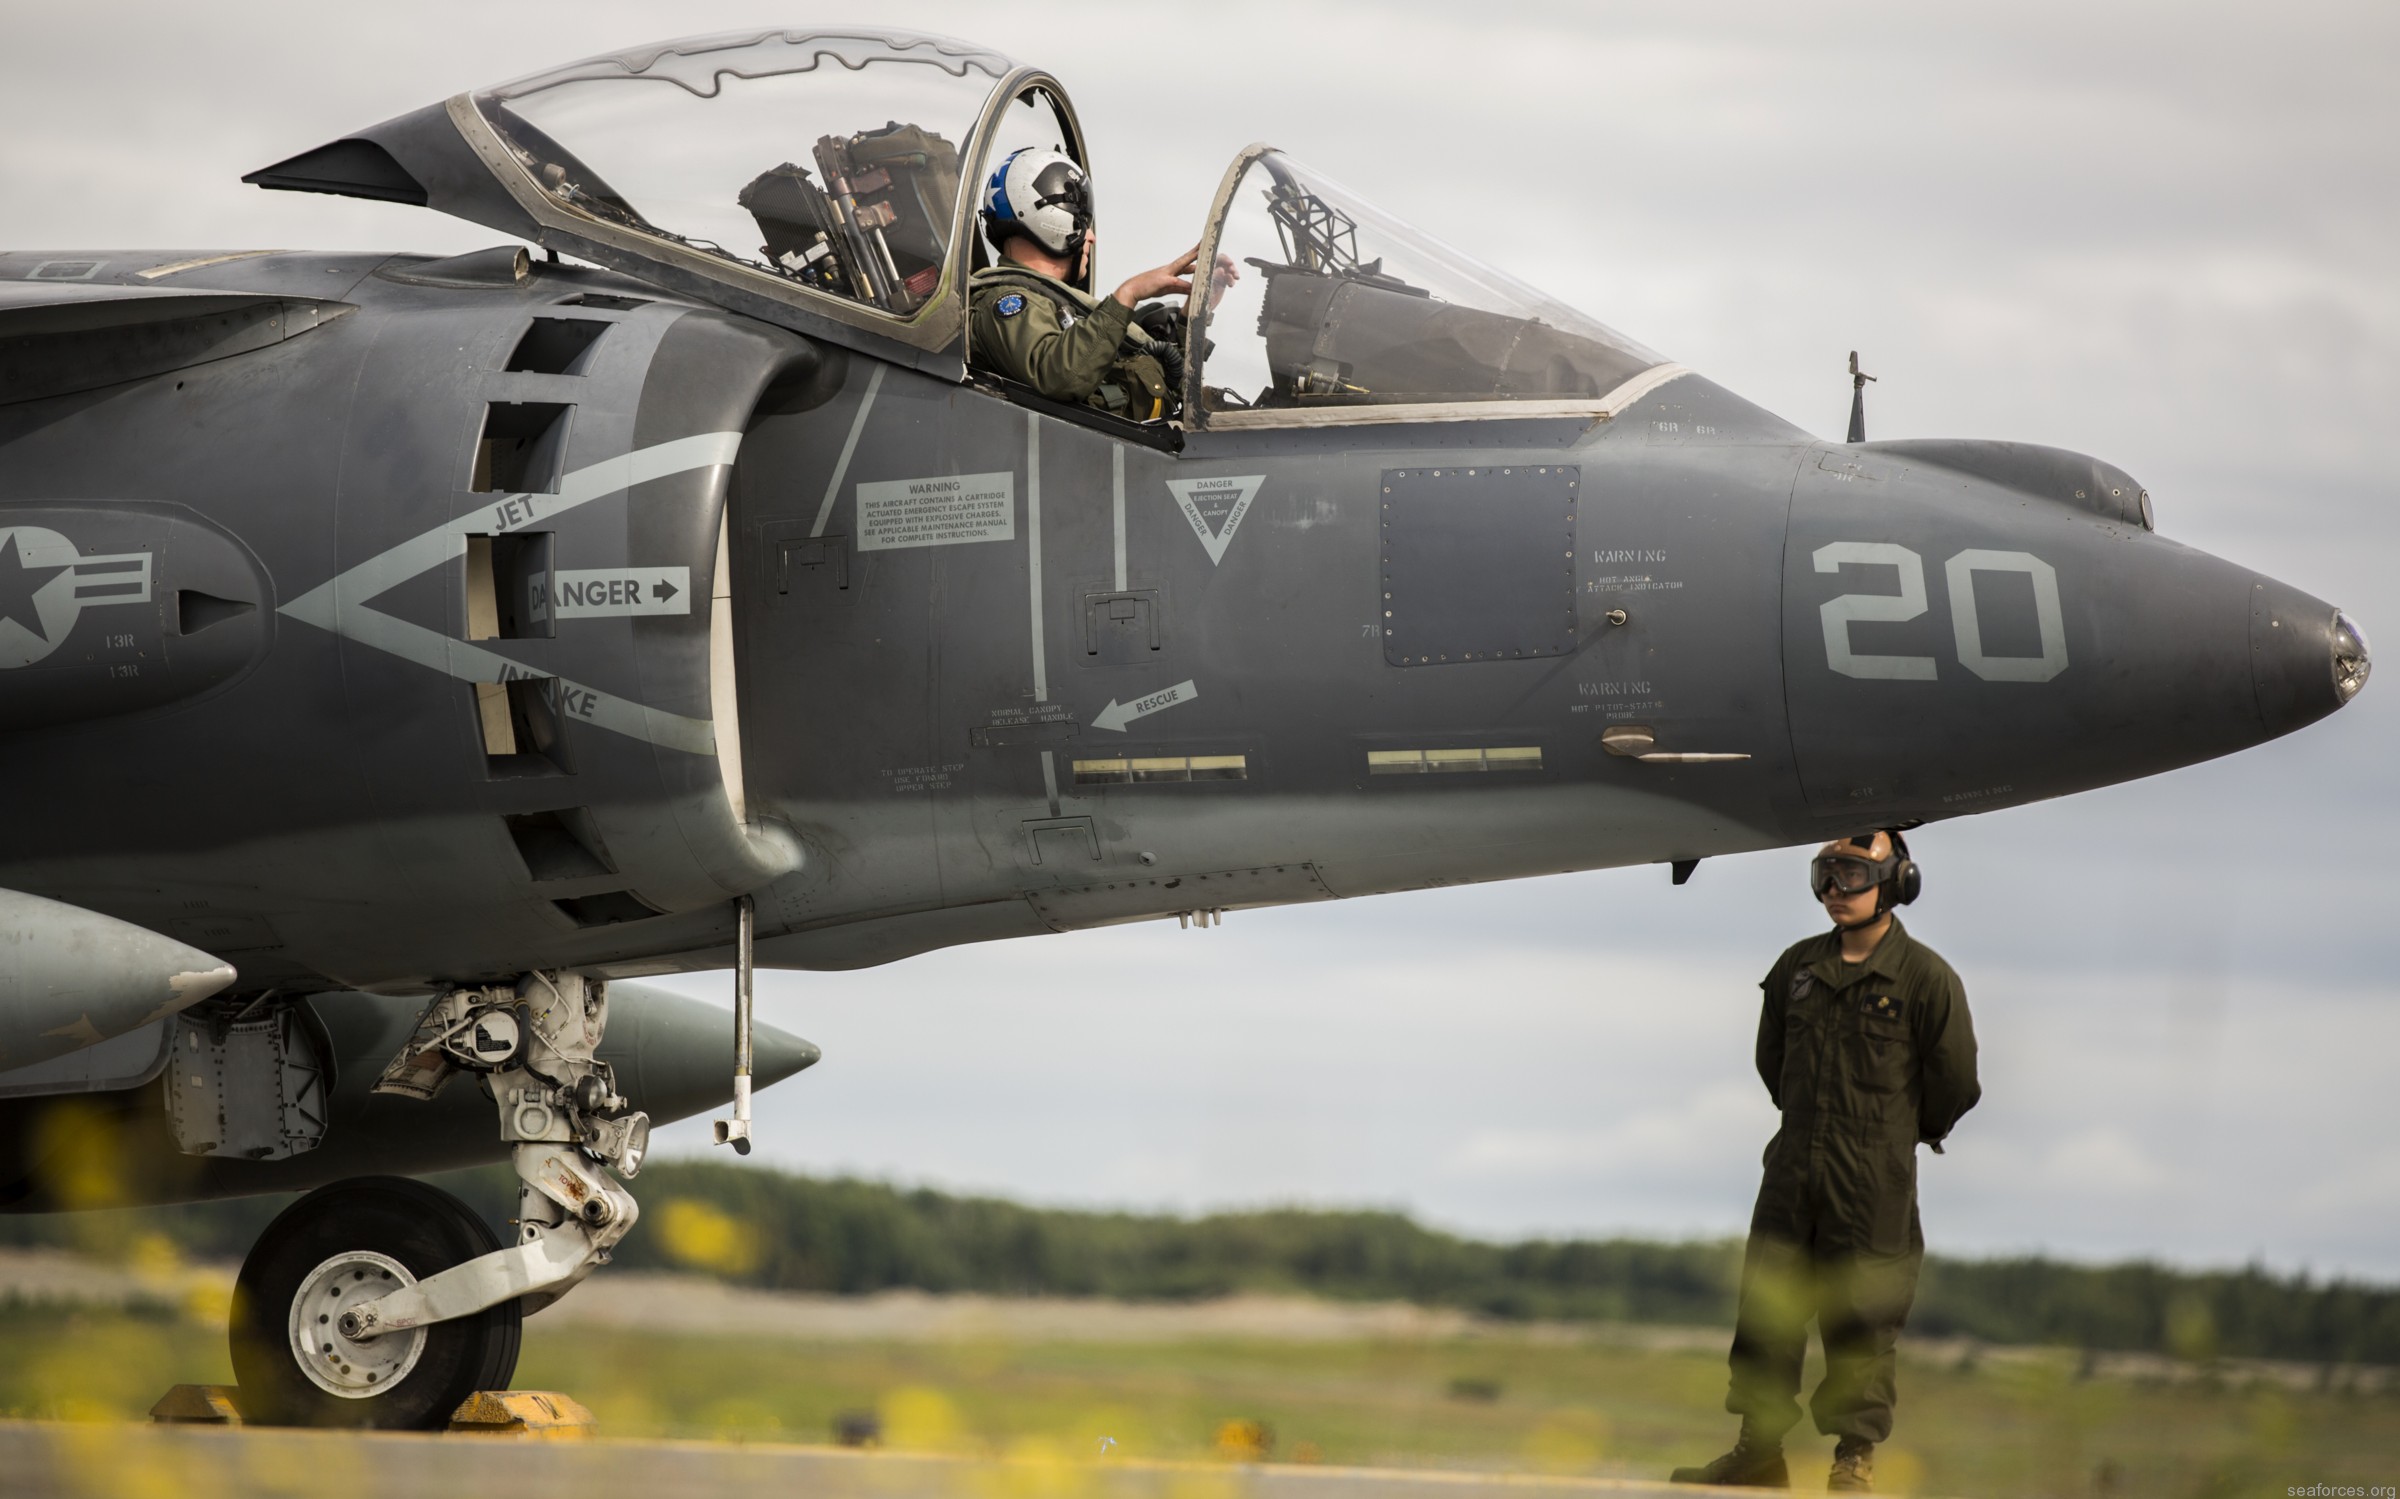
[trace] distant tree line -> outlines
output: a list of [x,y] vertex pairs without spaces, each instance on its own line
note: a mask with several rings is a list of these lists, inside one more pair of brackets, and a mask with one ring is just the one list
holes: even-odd
[[[822,1180],[714,1161],[658,1161],[638,1181],[645,1219],[615,1254],[620,1267],[697,1270],[765,1288],[855,1295],[893,1289],[1185,1301],[1249,1292],[1285,1292],[1356,1301],[1398,1300],[1501,1318],[1729,1325],[1741,1259],[1739,1241],[1539,1240],[1501,1244],[1436,1232],[1392,1211],[1272,1209],[1191,1217],[1050,1209],[848,1179]],[[2095,1267],[2035,1256],[1988,1260],[1930,1258],[1910,1324],[1916,1332],[1994,1342],[2168,1354],[2197,1361],[2225,1355],[2400,1365],[2400,1288],[2264,1271],[2185,1271],[2147,1261]],[[0,1215],[0,1245],[59,1245],[119,1253],[142,1235],[161,1235],[190,1257],[237,1259],[288,1198],[257,1198],[166,1208],[63,1215]],[[501,1167],[434,1178],[499,1221],[514,1213],[515,1178]]]

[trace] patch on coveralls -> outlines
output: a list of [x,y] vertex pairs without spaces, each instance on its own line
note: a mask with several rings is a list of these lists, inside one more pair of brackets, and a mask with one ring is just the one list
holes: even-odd
[[1010,293],[1001,298],[995,305],[995,310],[1002,318],[1015,316],[1023,311],[1027,301],[1022,294]]

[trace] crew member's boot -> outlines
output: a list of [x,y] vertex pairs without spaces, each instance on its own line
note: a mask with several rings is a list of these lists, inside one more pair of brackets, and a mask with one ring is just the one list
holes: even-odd
[[1867,1493],[1873,1491],[1873,1453],[1875,1444],[1862,1438],[1845,1436],[1838,1442],[1827,1483],[1827,1491],[1831,1493]]
[[1756,1434],[1746,1421],[1734,1448],[1704,1466],[1676,1468],[1670,1475],[1670,1482],[1726,1486],[1789,1489],[1789,1474],[1780,1439]]

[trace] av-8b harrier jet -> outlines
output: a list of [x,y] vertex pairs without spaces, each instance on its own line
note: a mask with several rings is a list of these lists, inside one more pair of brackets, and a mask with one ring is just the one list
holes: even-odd
[[[18,1211],[317,1188],[274,1224],[243,1266],[231,1333],[244,1404],[262,1420],[402,1427],[438,1424],[463,1393],[508,1382],[522,1315],[564,1295],[631,1227],[648,1122],[716,1107],[728,1093],[723,1013],[635,983],[642,975],[735,966],[734,1109],[719,1138],[746,1145],[749,1089],[806,1067],[815,1048],[748,1022],[750,968],[850,969],[963,943],[1578,869],[1698,859],[2053,798],[2237,751],[2331,714],[2367,677],[2364,637],[2328,603],[2160,536],[2142,486],[2102,460],[1971,440],[1830,444],[1412,228],[1273,148],[1241,152],[1208,206],[1200,265],[1249,268],[1188,300],[1178,412],[1142,424],[1052,400],[976,369],[964,289],[984,258],[974,188],[1020,146],[1085,152],[1061,83],[982,48],[907,33],[774,31],[661,43],[458,96],[255,172],[259,186],[425,205],[529,244],[456,257],[195,250],[0,255],[0,716],[9,773],[0,883],[0,1201]],[[524,1183],[513,1242],[409,1175],[505,1157]]]

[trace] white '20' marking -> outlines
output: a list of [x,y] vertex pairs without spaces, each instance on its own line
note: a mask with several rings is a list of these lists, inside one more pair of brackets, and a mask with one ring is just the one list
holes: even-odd
[[1829,666],[1838,673],[1856,678],[1902,680],[1935,680],[1936,668],[1933,657],[1865,654],[1852,651],[1848,626],[1854,621],[1901,622],[1915,619],[1926,611],[1926,591],[1921,558],[1913,551],[1892,543],[1832,542],[1813,553],[1816,572],[1836,573],[1843,564],[1893,566],[1898,572],[1900,591],[1897,595],[1844,594],[1828,601],[1820,609]]
[[[2063,616],[2054,568],[2026,552],[1970,549],[1950,558],[1945,568],[1950,593],[1955,643],[1960,663],[1986,681],[2045,682],[2059,675],[2068,665]],[[1975,571],[2012,571],[2025,573],[2032,583],[2042,655],[2038,657],[1992,657],[1983,653],[1973,580]]]
[[[1971,549],[1958,553],[1945,564],[1957,657],[1962,666],[1986,681],[2045,682],[2062,673],[2068,664],[2063,615],[2055,571],[2049,564],[2027,552]],[[1927,600],[1922,559],[1915,551],[1892,543],[1833,542],[1812,554],[1815,571],[1835,574],[1844,564],[1893,566],[1901,589],[1897,594],[1842,594],[1820,607],[1828,664],[1834,672],[1855,678],[1889,680],[1935,680],[1937,673],[1933,657],[1860,653],[1851,648],[1849,626],[1854,622],[1905,622],[1926,613]],[[1973,577],[1978,572],[2023,572],[2033,587],[2041,654],[2037,657],[1990,656],[1983,650]]]

